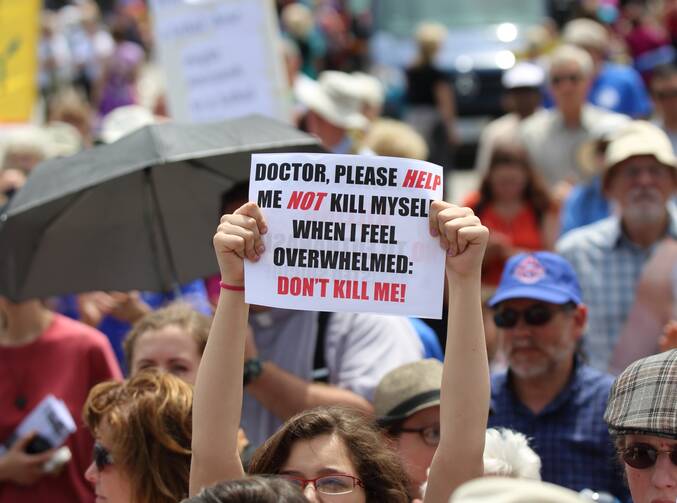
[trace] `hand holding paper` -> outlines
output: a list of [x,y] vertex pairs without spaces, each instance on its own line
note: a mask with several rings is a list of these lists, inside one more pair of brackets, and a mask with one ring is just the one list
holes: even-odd
[[31,433],[15,442],[10,449],[0,456],[0,482],[7,481],[26,486],[31,485],[38,481],[45,473],[43,466],[51,459],[55,452],[55,448],[36,454],[29,454],[25,452],[28,446],[37,434]]
[[232,285],[242,285],[244,281],[244,272],[243,261],[245,257],[253,261],[257,261],[265,249],[260,235],[267,233],[267,227],[260,208],[254,203],[246,203],[231,214],[223,215],[214,237],[213,242],[223,282]]

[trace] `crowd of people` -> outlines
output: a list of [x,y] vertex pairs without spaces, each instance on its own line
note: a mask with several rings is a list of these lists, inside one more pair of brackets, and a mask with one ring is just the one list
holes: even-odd
[[[577,2],[561,26],[549,19],[529,35],[529,48],[501,78],[505,113],[482,129],[475,162],[478,186],[459,201],[431,201],[428,233],[445,251],[444,313],[441,321],[378,314],[290,310],[245,304],[244,264],[267,254],[262,236],[271,233],[264,210],[248,200],[248,182],[237,184],[221,195],[221,215],[214,215],[215,277],[197,278],[169,292],[67,292],[57,297],[16,302],[0,293],[0,503],[304,502],[561,502],[674,503],[677,499],[677,119],[677,4],[633,1]],[[317,137],[326,152],[400,157],[452,163],[461,136],[453,82],[436,59],[449,31],[435,22],[423,22],[412,36],[418,50],[403,75],[407,85],[400,114],[390,114],[388,84],[369,63],[368,42],[374,23],[367,2],[277,0],[294,126]],[[114,141],[141,126],[167,119],[165,90],[156,66],[148,5],[142,0],[82,1],[48,3],[41,22],[38,83],[44,120],[38,125],[10,128],[0,136],[0,212],[10,204],[40,162]],[[48,394],[63,400],[77,426],[64,445],[39,446],[37,431],[17,437],[14,431]]]

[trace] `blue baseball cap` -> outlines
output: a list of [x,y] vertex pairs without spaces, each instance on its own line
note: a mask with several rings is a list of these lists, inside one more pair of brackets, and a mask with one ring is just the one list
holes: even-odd
[[519,299],[533,299],[555,304],[564,304],[570,302],[581,304],[581,289],[575,272],[570,263],[557,254],[549,252],[535,252],[533,253],[521,253],[510,258],[505,265],[500,282],[494,296],[489,300],[488,305],[492,307],[506,300]]

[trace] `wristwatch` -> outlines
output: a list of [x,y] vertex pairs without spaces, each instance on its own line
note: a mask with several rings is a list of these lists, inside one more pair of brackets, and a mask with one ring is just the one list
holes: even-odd
[[243,386],[246,386],[258,378],[261,374],[263,370],[262,363],[258,357],[248,358],[244,363],[243,382]]

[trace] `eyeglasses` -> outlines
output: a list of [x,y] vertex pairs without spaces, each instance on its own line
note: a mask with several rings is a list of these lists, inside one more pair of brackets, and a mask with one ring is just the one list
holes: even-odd
[[344,474],[334,474],[319,477],[312,479],[305,479],[288,475],[282,475],[282,477],[299,487],[303,491],[309,484],[313,484],[314,488],[320,493],[327,495],[339,495],[351,493],[355,487],[364,487],[363,482],[359,479],[350,475]]
[[672,450],[659,450],[648,444],[639,443],[637,444],[633,444],[622,451],[622,458],[625,463],[634,468],[639,469],[646,469],[656,465],[659,453],[664,453],[668,454],[670,460],[673,465],[677,466],[677,446],[673,446]]
[[557,311],[564,311],[572,308],[568,303],[562,306],[550,306],[539,303],[528,307],[522,311],[511,308],[506,308],[500,309],[493,314],[494,322],[498,328],[514,328],[518,323],[522,316],[527,325],[536,326],[541,326],[547,324],[552,318]]
[[114,464],[114,462],[110,451],[98,442],[95,442],[93,448],[93,453],[92,457],[96,467],[98,471],[102,471],[108,466]]
[[584,79],[583,75],[576,73],[568,74],[555,75],[551,76],[550,80],[551,84],[556,86],[564,82],[569,82],[574,84],[579,82]]
[[663,179],[669,177],[671,173],[671,168],[659,163],[656,163],[646,166],[631,164],[626,165],[619,168],[619,172],[621,176],[629,180],[634,180],[640,177],[640,175],[647,173],[654,179]]
[[420,428],[408,428],[400,427],[395,430],[395,433],[399,432],[412,433],[418,433],[426,445],[437,447],[439,445],[440,437],[440,428],[439,424]]

